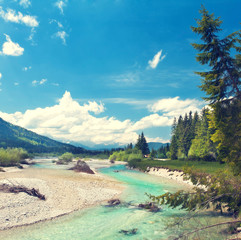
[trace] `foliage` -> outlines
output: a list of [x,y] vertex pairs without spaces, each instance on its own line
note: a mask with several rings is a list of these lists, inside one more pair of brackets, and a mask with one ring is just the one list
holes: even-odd
[[144,135],[143,131],[141,135],[139,135],[137,142],[135,146],[136,149],[141,150],[142,154],[144,155],[148,155],[150,152],[148,145],[144,136]]
[[196,73],[202,77],[202,82],[201,89],[206,92],[207,96],[205,99],[214,103],[231,98],[236,97],[241,99],[240,84],[240,54],[237,54],[241,51],[240,46],[240,37],[241,31],[238,31],[231,34],[224,38],[219,38],[218,33],[222,30],[221,27],[222,22],[219,17],[215,19],[214,14],[209,14],[209,12],[202,6],[200,13],[202,17],[201,19],[197,20],[197,27],[192,27],[193,32],[201,36],[202,44],[193,43],[192,46],[200,52],[197,55],[196,60],[202,65],[208,65],[210,70],[203,72],[198,72]]
[[181,115],[176,123],[176,119],[174,119],[172,130],[172,136],[170,150],[171,159],[178,159],[182,160],[186,159],[195,160],[201,160],[214,161],[216,158],[216,150],[214,145],[211,139],[211,130],[209,129],[209,125],[208,118],[209,112],[207,109],[203,109],[200,115],[200,117],[196,111],[193,117],[191,111],[188,116],[186,113],[184,119]]
[[159,148],[156,153],[156,157],[162,159],[166,159],[171,157],[169,156],[170,157],[166,156],[169,154],[167,154],[170,150],[170,146],[168,142],[166,145]]
[[74,156],[73,155],[72,153],[68,152],[67,152],[63,154],[57,159],[59,159],[57,163],[61,164],[65,164],[71,162],[72,161]]
[[129,150],[131,149],[127,149],[124,151],[114,152],[109,158],[109,160],[118,161],[124,161],[128,162],[134,159],[140,159],[140,161],[143,157],[142,156],[142,152],[139,150],[135,149]]
[[221,27],[222,22],[219,18],[215,18],[214,14],[210,14],[203,6],[200,11],[202,18],[197,21],[197,27],[192,27],[193,31],[201,36],[202,43],[198,44],[196,43],[192,44],[195,49],[199,51],[196,58],[201,65],[207,65],[209,69],[208,71],[198,72],[197,74],[202,77],[202,82],[201,89],[206,92],[206,100],[210,101],[212,110],[212,114],[210,120],[214,132],[211,138],[213,142],[217,144],[218,156],[219,160],[228,162],[233,168],[234,174],[238,175],[241,171],[241,142],[240,138],[241,134],[241,71],[241,45],[241,32],[240,30],[222,38],[217,35],[222,30]]
[[103,159],[107,159],[116,151],[121,151],[125,149],[121,148],[114,148],[112,149],[106,149],[102,151],[103,150],[91,150],[85,151],[84,153],[78,154],[74,154],[77,156],[75,157],[84,158]]
[[230,102],[216,103],[213,107],[214,110],[210,116],[210,128],[215,129],[213,134],[210,139],[217,145],[218,159],[220,162],[223,161],[228,162],[232,168],[235,175],[241,175],[241,101],[237,99],[234,99]]
[[216,161],[216,148],[214,144],[211,139],[211,129],[209,128],[209,124],[208,120],[209,112],[205,107],[202,111],[200,119],[197,123],[196,126],[196,130],[194,135],[195,137],[192,141],[188,154],[188,158],[191,159],[199,160],[203,159],[205,161]]
[[151,196],[152,200],[158,201],[162,204],[166,204],[174,208],[181,206],[180,207],[187,210],[192,211],[199,209],[205,209],[212,208],[219,211],[223,212],[223,210],[227,211],[232,214],[233,217],[237,218],[241,212],[241,179],[237,177],[232,176],[229,172],[223,170],[218,173],[214,175],[209,175],[205,173],[195,171],[190,168],[188,168],[184,171],[186,175],[186,179],[190,179],[196,186],[194,189],[194,192],[186,192],[182,190],[175,193],[168,192],[160,196]]
[[0,166],[4,167],[11,166],[15,166],[19,164],[21,160],[23,160],[29,157],[28,152],[25,150],[21,148],[8,148],[6,149],[0,148]]

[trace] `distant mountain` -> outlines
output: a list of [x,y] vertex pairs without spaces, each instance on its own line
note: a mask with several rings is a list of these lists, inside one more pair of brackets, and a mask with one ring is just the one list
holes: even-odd
[[48,153],[53,152],[62,153],[66,152],[79,153],[83,153],[87,151],[84,148],[78,147],[68,144],[63,143],[56,141],[44,136],[39,135],[33,132],[18,126],[12,124],[0,118],[0,147],[6,148],[9,147],[21,147],[32,153]]
[[[99,151],[108,150],[120,148],[124,148],[128,145],[123,145],[121,146],[117,144],[103,145],[105,144],[98,144],[90,146],[83,145],[82,143],[72,142],[69,143],[77,147],[81,147],[86,149],[91,150]],[[163,146],[166,146],[167,144],[168,143],[153,142],[149,142],[148,145],[151,152],[152,149],[156,150]]]
[[168,144],[166,143],[153,142],[149,142],[148,145],[151,152],[152,149],[157,150],[163,146],[166,146]]
[[70,144],[76,146],[76,147],[80,147],[84,148],[88,150],[101,151],[115,149],[119,148],[123,148],[126,146],[121,146],[118,144],[113,144],[107,145],[101,144],[97,144],[89,146],[83,145],[82,143],[74,142],[70,142]]

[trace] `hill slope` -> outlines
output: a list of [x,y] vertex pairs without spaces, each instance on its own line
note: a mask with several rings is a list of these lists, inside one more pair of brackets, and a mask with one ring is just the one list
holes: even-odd
[[42,136],[18,126],[17,126],[5,121],[1,118],[0,119],[0,147],[6,148],[9,147],[21,147],[25,149],[30,152],[41,153],[57,152],[60,153],[68,152],[77,153],[81,153],[86,152],[86,150],[80,147],[76,147],[72,145],[62,143],[51,139],[47,137]]

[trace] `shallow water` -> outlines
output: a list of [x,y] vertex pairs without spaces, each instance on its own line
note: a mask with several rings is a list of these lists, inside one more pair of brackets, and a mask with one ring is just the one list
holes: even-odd
[[[135,207],[135,205],[149,200],[145,193],[149,193],[159,195],[169,191],[173,192],[181,188],[177,184],[166,182],[164,179],[127,169],[122,165],[99,169],[101,173],[112,177],[122,182],[127,186],[121,197],[122,201],[130,204],[113,207],[100,206],[76,212],[67,216],[61,217],[54,220],[40,223],[29,226],[17,228],[0,234],[1,239],[30,240],[65,240],[69,239],[84,240],[103,240],[148,239],[169,239],[170,236],[176,236],[177,231],[182,231],[182,229],[174,228],[167,228],[167,224],[171,222],[174,217],[184,216],[185,212],[183,211],[171,209],[165,206],[162,207],[162,211],[154,213]],[[119,232],[121,230],[129,230],[137,227],[137,234],[133,235],[125,235]],[[213,217],[209,216],[202,219],[198,217],[198,221],[211,221],[215,222],[220,221],[220,217]],[[221,235],[209,238],[207,236],[203,239],[223,239]],[[185,226],[189,229],[193,228],[191,223]],[[37,167],[43,167],[39,165]],[[115,172],[117,170],[120,172]]]

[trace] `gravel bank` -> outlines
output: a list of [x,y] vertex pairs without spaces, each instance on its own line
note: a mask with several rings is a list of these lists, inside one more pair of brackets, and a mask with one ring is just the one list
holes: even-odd
[[16,194],[12,193],[6,193],[0,192],[0,230],[33,223],[53,218],[87,207],[100,204],[101,203],[112,198],[116,198],[123,191],[123,186],[112,179],[100,174],[91,175],[83,173],[77,173],[67,170],[43,169],[29,168],[21,171],[1,172],[0,175],[0,183],[15,184],[37,189],[46,196],[46,201],[40,200],[36,197],[30,196],[25,193],[20,193]]

